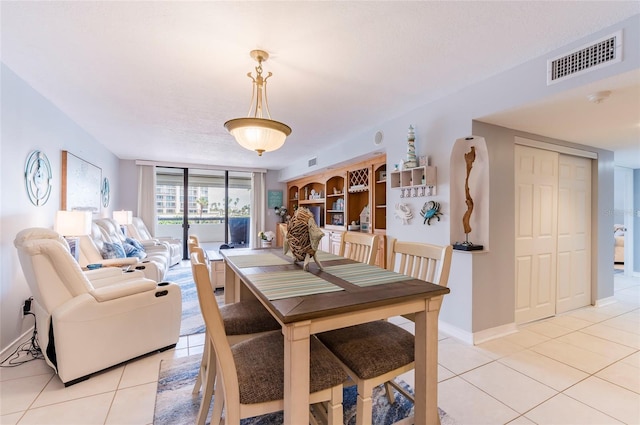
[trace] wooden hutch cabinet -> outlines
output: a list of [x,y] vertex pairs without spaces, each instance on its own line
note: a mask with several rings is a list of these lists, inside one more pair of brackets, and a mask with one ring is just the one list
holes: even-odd
[[[300,206],[309,208],[315,216],[319,226],[323,228],[325,235],[321,241],[320,249],[337,254],[339,249],[342,233],[348,230],[379,234],[380,240],[376,264],[384,268],[386,264],[386,154],[375,158],[319,173],[289,182],[287,186],[287,208],[291,213]],[[282,224],[277,230],[280,234]],[[281,237],[277,242],[281,245]]]

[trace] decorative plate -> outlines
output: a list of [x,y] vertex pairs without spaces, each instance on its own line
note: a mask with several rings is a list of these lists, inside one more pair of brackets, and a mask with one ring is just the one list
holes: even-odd
[[48,201],[51,191],[51,182],[52,178],[51,167],[47,157],[43,152],[35,149],[27,158],[24,175],[26,191],[31,202],[36,206],[42,206]]
[[102,203],[103,207],[108,207],[110,202],[110,184],[108,178],[104,177],[102,183],[101,191]]

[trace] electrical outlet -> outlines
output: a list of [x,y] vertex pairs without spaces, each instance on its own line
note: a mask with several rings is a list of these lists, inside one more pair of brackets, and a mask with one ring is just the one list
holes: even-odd
[[31,297],[27,299],[26,299],[23,305],[23,315],[26,315],[30,313],[31,311],[31,305],[33,298]]

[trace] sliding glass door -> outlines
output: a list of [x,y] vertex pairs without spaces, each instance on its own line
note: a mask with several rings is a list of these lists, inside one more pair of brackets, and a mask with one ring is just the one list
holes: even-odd
[[249,234],[251,211],[251,173],[221,170],[156,167],[156,207],[158,224],[157,228],[158,236],[170,236],[183,239],[185,247],[188,235],[193,234],[198,236],[201,243],[208,249],[217,249],[222,243],[238,247],[249,246]]

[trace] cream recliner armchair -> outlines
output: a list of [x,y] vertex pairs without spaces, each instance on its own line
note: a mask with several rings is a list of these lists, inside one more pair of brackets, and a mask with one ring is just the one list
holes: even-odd
[[110,242],[110,239],[100,226],[93,222],[91,226],[91,235],[80,236],[80,240],[79,263],[81,267],[85,267],[89,264],[101,264],[105,266],[119,265],[128,266],[132,269],[141,270],[147,278],[159,282],[163,280],[166,274],[168,267],[165,256],[156,257],[150,256],[141,260],[136,257],[117,258],[109,259],[103,259],[101,252],[103,251],[105,242]]
[[170,256],[170,260],[169,265],[171,266],[179,263],[183,257],[183,246],[182,241],[174,238],[154,237],[148,230],[142,219],[138,217],[132,217],[132,223],[127,225],[127,235],[140,241],[146,248],[147,244],[156,244],[160,243],[165,245],[169,248]]
[[90,280],[70,254],[65,240],[52,230],[40,228],[31,228],[19,232],[14,242],[25,277],[33,295],[33,309],[36,319],[38,341],[47,363],[54,368],[65,386],[84,380],[94,373],[147,353],[173,347],[178,342],[181,317],[181,293],[178,285],[166,282],[158,284],[152,280],[123,274],[121,280],[105,278]]

